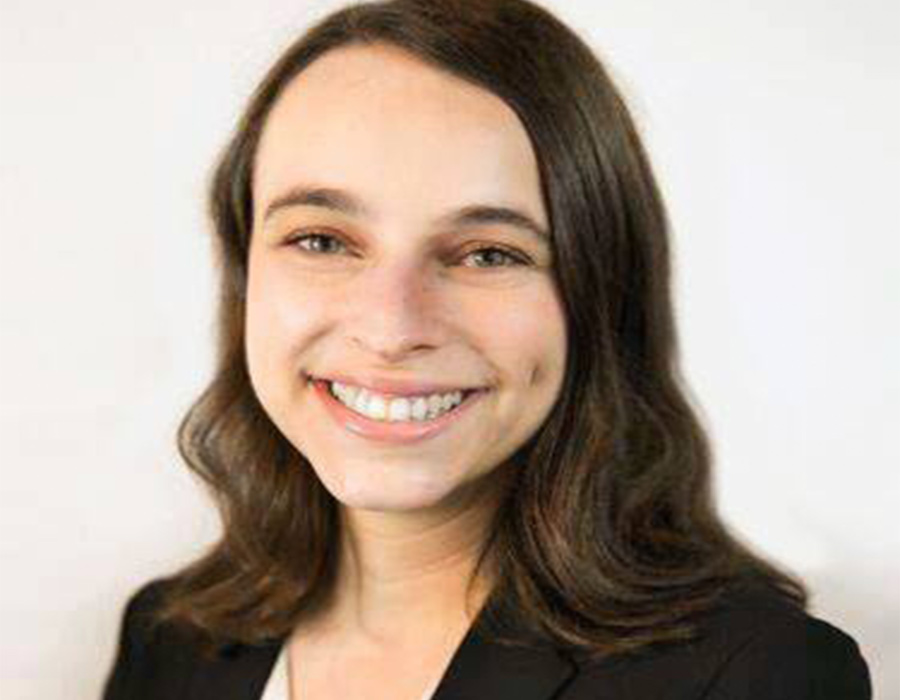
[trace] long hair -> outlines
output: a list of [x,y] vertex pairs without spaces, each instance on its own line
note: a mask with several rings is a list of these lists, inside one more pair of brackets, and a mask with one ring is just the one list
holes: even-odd
[[[290,80],[327,51],[343,46],[385,43],[404,49],[423,62],[501,97],[520,117],[536,154],[552,236],[555,280],[564,304],[569,349],[561,394],[542,427],[515,453],[516,475],[496,513],[472,578],[491,552],[497,562],[497,578],[485,605],[503,609],[539,638],[592,657],[635,652],[649,645],[693,639],[698,632],[692,617],[711,609],[732,583],[760,579],[798,608],[809,605],[805,584],[756,553],[725,526],[713,502],[710,445],[680,373],[670,280],[669,223],[652,169],[627,107],[597,55],[570,29],[546,10],[526,0],[391,0],[350,5],[320,20],[287,48],[258,85],[215,167],[208,192],[219,278],[216,363],[213,378],[178,426],[178,449],[190,469],[202,479],[222,516],[222,537],[202,556],[169,576],[153,623],[173,622],[196,633],[206,655],[232,643],[254,644],[281,637],[333,591],[341,526],[337,505],[306,460],[273,425],[251,388],[244,348],[247,266],[254,207],[251,173],[262,127],[271,108]],[[500,643],[522,643],[499,634]]]

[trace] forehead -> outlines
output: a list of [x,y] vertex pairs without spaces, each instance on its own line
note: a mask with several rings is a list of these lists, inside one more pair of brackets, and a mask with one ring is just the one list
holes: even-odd
[[288,84],[266,120],[254,166],[254,192],[263,203],[286,187],[305,182],[346,187],[394,201],[405,193],[415,191],[420,202],[423,193],[429,194],[435,207],[469,198],[492,198],[534,203],[540,196],[537,164],[527,133],[514,111],[496,95],[428,65],[399,48],[383,45],[345,47],[327,53],[311,64]]

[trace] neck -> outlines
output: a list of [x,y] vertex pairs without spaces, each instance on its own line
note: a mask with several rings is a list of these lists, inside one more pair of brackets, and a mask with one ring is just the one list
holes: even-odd
[[350,636],[396,647],[408,644],[419,644],[438,633],[457,638],[468,628],[490,591],[492,580],[490,561],[485,562],[470,591],[467,587],[503,491],[501,486],[484,492],[456,506],[426,511],[393,512],[356,509],[341,506],[342,546],[335,593],[329,616],[332,626]]

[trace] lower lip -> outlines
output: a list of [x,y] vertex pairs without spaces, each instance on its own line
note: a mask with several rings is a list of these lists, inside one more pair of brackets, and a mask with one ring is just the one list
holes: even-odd
[[311,379],[314,388],[330,414],[342,427],[355,434],[374,441],[397,444],[408,444],[426,440],[443,432],[465,415],[486,394],[488,390],[478,390],[471,394],[460,404],[452,410],[430,421],[414,422],[388,422],[372,420],[351,410],[333,396],[326,381]]

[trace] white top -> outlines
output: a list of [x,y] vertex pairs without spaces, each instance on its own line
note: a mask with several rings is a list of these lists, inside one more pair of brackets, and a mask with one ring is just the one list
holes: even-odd
[[[275,664],[265,687],[261,700],[292,700],[290,692],[286,649],[288,645],[285,642],[282,646]],[[442,676],[434,680],[423,695],[421,700],[430,700],[440,681]]]
[[287,644],[286,642],[282,646],[272,672],[265,687],[261,700],[290,700],[290,689],[287,664],[287,657],[285,651]]

